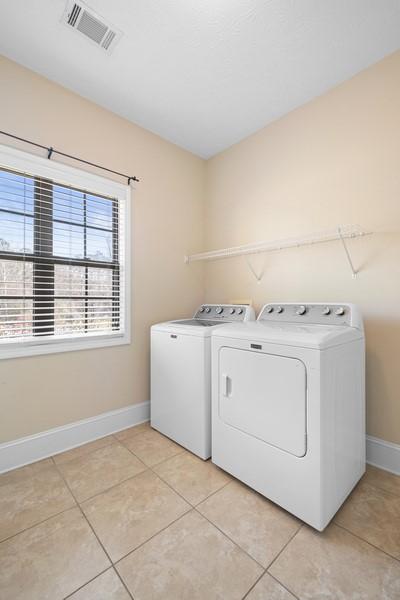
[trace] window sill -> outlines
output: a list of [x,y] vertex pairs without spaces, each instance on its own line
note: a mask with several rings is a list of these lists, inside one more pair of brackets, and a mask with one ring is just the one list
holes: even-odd
[[0,360],[4,359],[8,359],[65,352],[103,348],[121,345],[127,345],[131,343],[130,336],[126,333],[119,333],[110,335],[100,335],[83,338],[74,337],[59,339],[48,339],[39,341],[35,340],[22,342],[6,342],[0,344]]

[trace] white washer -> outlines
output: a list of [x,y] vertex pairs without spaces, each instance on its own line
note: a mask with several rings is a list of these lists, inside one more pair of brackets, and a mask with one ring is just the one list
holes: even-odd
[[363,323],[357,307],[351,304],[264,305],[257,322],[224,326],[213,332],[212,341],[212,460],[216,464],[318,530],[323,530],[365,471],[365,362]]
[[192,319],[186,319],[157,324],[151,328],[151,426],[186,448],[203,459],[208,459],[211,455],[211,332],[227,323],[255,320],[254,309],[245,305],[220,305],[208,304],[200,306]]

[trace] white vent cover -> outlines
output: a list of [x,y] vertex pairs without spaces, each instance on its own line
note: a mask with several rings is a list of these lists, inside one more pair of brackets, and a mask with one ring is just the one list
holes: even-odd
[[111,52],[115,45],[122,35],[122,32],[104,19],[81,1],[77,2],[73,0],[68,0],[62,19],[62,22],[71,27],[85,36],[91,41],[106,51]]

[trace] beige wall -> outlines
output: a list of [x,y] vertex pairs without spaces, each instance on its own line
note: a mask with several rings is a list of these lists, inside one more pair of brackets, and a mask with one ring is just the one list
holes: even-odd
[[359,304],[365,318],[367,347],[367,426],[369,434],[400,444],[400,276],[400,51],[323,96],[302,107],[210,160],[207,165],[206,204],[206,248],[211,249],[252,242],[290,237],[331,228],[341,223],[360,224],[366,229],[376,232],[373,236],[349,242],[356,266],[360,271],[359,278],[352,280],[341,246],[337,242],[311,247],[287,250],[250,259],[256,269],[266,268],[264,278],[258,286],[243,257],[210,263],[206,266],[206,298],[209,302],[251,297],[257,308],[268,301],[349,301]]
[[[1,129],[88,159],[119,171],[137,175],[141,180],[133,197],[133,343],[127,346],[0,361],[0,443],[149,399],[149,324],[169,318],[190,315],[203,298],[203,285],[202,267],[189,270],[182,261],[186,251],[200,251],[203,246],[203,201],[204,161],[31,72],[6,59],[0,59],[0,101]],[[0,143],[9,143],[5,137]],[[40,379],[47,381],[41,386]]]
[[[258,309],[266,301],[350,301],[359,304],[365,317],[367,344],[368,433],[400,444],[400,373],[399,364],[400,246],[400,53],[395,54],[325,95],[295,111],[214,158],[207,163],[4,58],[0,61],[1,93],[0,100],[1,128],[141,177],[133,198],[134,216],[133,239],[134,264],[133,341],[131,346],[2,361],[0,365],[0,442],[149,399],[148,331],[150,323],[190,314],[203,297],[204,285],[202,264],[183,265],[184,253],[257,241],[279,239],[334,227],[342,223],[359,224],[376,234],[350,243],[359,278],[352,280],[341,246],[333,243],[250,258],[256,270],[265,267],[264,280],[258,285],[242,257],[205,264],[205,299],[220,302],[251,297]],[[38,373],[52,373],[45,388],[40,387]]]

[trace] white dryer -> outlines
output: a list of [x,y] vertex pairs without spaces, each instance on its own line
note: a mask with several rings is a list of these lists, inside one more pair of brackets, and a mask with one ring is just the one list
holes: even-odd
[[323,530],[365,471],[365,361],[363,323],[357,307],[351,304],[289,304],[271,305],[264,306],[256,322],[224,326],[213,332],[212,341],[212,460],[216,464],[318,530]]
[[211,332],[227,323],[255,320],[254,308],[244,305],[219,305],[209,304],[200,306],[193,318],[166,322],[152,326],[151,331],[151,426],[203,459],[208,459],[211,455]]

